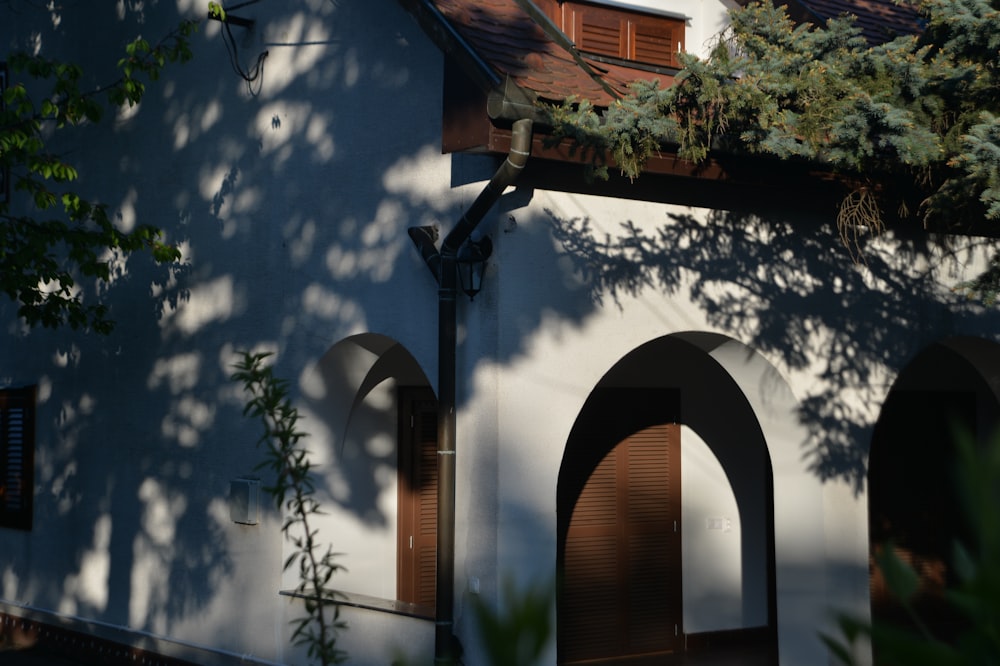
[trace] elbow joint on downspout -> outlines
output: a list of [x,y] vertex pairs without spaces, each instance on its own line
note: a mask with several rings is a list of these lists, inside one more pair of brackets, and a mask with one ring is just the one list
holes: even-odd
[[437,283],[441,285],[441,256],[455,257],[459,249],[503,193],[519,176],[527,163],[531,151],[532,131],[533,122],[529,119],[520,119],[513,123],[511,137],[511,148],[504,161],[481,193],[444,239],[439,250],[437,246],[438,228],[429,226],[414,227],[408,228],[408,234],[430,270]]

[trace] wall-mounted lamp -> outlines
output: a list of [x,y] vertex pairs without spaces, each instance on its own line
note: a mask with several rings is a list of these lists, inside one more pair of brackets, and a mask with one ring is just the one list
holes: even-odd
[[492,241],[487,235],[476,241],[468,240],[460,246],[456,256],[456,263],[460,284],[464,292],[473,300],[475,295],[481,290],[487,262],[492,253]]

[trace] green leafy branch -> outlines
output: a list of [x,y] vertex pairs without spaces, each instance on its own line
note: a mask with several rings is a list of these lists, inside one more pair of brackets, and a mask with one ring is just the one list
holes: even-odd
[[522,666],[531,666],[539,663],[553,634],[552,619],[552,608],[555,595],[551,585],[540,585],[519,591],[511,580],[505,580],[504,587],[505,608],[501,611],[494,610],[478,596],[471,597],[479,632],[491,666],[505,666],[515,664]]
[[[48,147],[64,128],[99,123],[107,107],[139,104],[149,81],[156,81],[167,64],[191,59],[190,38],[198,24],[186,20],[155,45],[140,37],[127,44],[124,57],[118,61],[119,78],[104,86],[86,91],[81,85],[83,70],[79,64],[49,59],[39,55],[20,52],[9,55],[10,69],[21,79],[5,91],[0,116],[0,167],[17,198],[0,197],[0,290],[18,304],[18,313],[30,326],[86,328],[108,334],[115,325],[104,303],[86,304],[76,280],[81,276],[109,283],[118,257],[145,250],[159,263],[180,260],[180,249],[164,242],[162,232],[153,225],[141,225],[129,233],[114,226],[106,205],[86,198],[68,188],[79,176],[78,169]],[[25,80],[45,85],[48,90],[36,103]]]
[[299,444],[307,435],[298,429],[299,414],[288,398],[289,390],[287,381],[274,376],[272,367],[264,363],[271,354],[242,352],[231,379],[241,383],[249,396],[243,415],[261,419],[265,430],[257,444],[265,449],[265,459],[258,467],[269,469],[274,476],[274,484],[264,488],[273,499],[278,510],[288,512],[281,528],[285,537],[295,548],[284,564],[285,571],[297,565],[299,572],[299,583],[295,590],[305,601],[306,615],[294,621],[293,644],[306,646],[309,658],[319,660],[323,666],[345,662],[346,654],[336,647],[337,632],[346,626],[339,618],[339,605],[330,603],[339,597],[329,586],[334,573],[344,568],[336,562],[337,555],[328,544],[325,549],[320,545],[313,519],[322,513],[315,495],[309,452]]
[[214,2],[208,2],[208,12],[209,18],[225,22],[226,20],[226,14],[225,10],[220,3]]

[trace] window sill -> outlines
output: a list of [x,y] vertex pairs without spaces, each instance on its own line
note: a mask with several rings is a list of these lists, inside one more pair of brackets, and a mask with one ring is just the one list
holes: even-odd
[[[434,620],[434,608],[396,600],[390,600],[354,593],[335,591],[337,598],[327,602],[337,605],[364,609],[426,620]],[[290,590],[281,590],[278,595],[299,599],[313,598],[308,595]]]

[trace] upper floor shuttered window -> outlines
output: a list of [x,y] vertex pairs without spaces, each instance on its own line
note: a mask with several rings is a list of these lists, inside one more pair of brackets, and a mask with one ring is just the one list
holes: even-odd
[[557,2],[553,0],[542,0],[539,4],[553,21],[576,45],[580,51],[591,55],[643,65],[671,68],[681,68],[676,55],[684,49],[685,20],[681,18],[659,15],[611,6],[604,6],[582,2]]
[[34,454],[35,387],[0,390],[0,527],[30,530],[32,525]]

